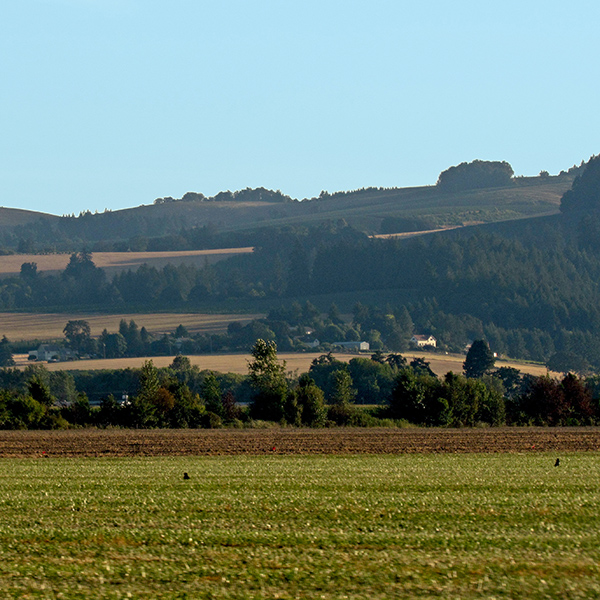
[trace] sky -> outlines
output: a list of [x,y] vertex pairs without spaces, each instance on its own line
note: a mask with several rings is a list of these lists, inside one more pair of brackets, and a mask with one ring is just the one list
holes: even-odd
[[330,192],[368,187],[404,187],[435,184],[441,170],[473,159],[509,161],[517,175],[555,174],[600,152],[599,1],[527,0],[499,2],[452,0],[160,0],[4,0],[0,24],[0,205],[61,215],[150,204],[158,197],[180,197],[189,190],[211,196],[222,191],[266,186],[299,199]]

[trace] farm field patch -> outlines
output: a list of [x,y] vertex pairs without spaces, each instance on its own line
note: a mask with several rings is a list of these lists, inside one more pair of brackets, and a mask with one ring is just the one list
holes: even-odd
[[[53,363],[46,365],[49,370],[86,370],[132,368],[139,368],[147,360],[152,360],[156,367],[166,367],[172,363],[174,356],[148,357],[109,359],[98,359],[69,362]],[[190,362],[201,369],[242,374],[248,374],[248,363],[251,359],[251,355],[243,353],[189,355]],[[422,353],[407,352],[402,355],[409,360],[416,357],[424,357],[430,364],[432,369],[437,375],[442,376],[451,371],[458,373],[462,372],[465,357],[461,355],[430,355]],[[309,370],[312,361],[323,353],[278,353],[279,360],[286,362],[286,368],[288,372],[300,374]],[[496,361],[496,367],[511,366],[524,372],[537,376],[545,375],[548,371],[544,366],[513,361]],[[336,359],[346,362],[359,355],[350,353],[334,353]],[[27,363],[27,356],[20,356],[17,364],[23,365]],[[370,357],[370,354],[366,354],[362,357]],[[226,323],[221,324],[226,328]]]
[[[93,261],[96,266],[104,269],[109,276],[124,270],[135,270],[143,264],[160,269],[168,264],[185,264],[201,267],[206,263],[211,264],[235,255],[250,253],[254,251],[252,247],[180,251],[144,252],[94,252],[92,256]],[[63,271],[69,262],[71,254],[49,254],[45,255],[29,254],[6,255],[0,257],[0,278],[18,275],[22,264],[28,262],[35,262],[39,272],[52,273]]]
[[486,598],[591,598],[600,595],[600,559],[598,510],[600,453],[561,454],[561,467],[554,468],[555,453],[304,456],[260,456],[6,459],[0,460],[0,593],[3,598],[275,598],[374,599],[411,597]]
[[140,328],[145,327],[150,333],[173,332],[179,324],[183,325],[192,333],[222,333],[226,331],[229,323],[236,321],[245,324],[252,320],[264,316],[259,314],[211,314],[189,313],[137,313],[111,314],[85,313],[47,313],[43,314],[23,313],[0,313],[0,335],[5,335],[10,341],[31,340],[39,339],[43,340],[64,339],[63,329],[69,320],[86,320],[90,325],[92,336],[99,336],[105,328],[110,332],[118,332],[120,320],[124,319],[128,322],[133,319]]

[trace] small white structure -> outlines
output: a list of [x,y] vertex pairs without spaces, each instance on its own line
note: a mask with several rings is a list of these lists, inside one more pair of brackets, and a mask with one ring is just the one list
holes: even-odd
[[28,353],[28,359],[32,360],[53,362],[71,360],[76,357],[71,350],[54,345],[46,344],[41,344],[37,350],[30,350]]
[[344,341],[340,342],[336,342],[332,343],[332,346],[341,347],[341,348],[351,350],[368,351],[370,350],[370,346],[369,342],[363,341]]
[[429,347],[437,347],[437,341],[435,337],[431,335],[427,336],[428,335],[419,335],[415,334],[410,340],[411,344],[415,345],[415,346],[420,348]]

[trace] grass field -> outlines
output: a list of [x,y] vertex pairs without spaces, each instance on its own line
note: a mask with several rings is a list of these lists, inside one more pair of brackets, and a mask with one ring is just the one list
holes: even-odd
[[173,332],[179,324],[183,325],[192,333],[222,333],[226,331],[229,323],[235,320],[245,324],[253,319],[260,318],[265,315],[259,314],[212,314],[190,313],[151,313],[137,314],[133,313],[113,314],[81,313],[46,313],[42,314],[26,313],[0,313],[0,336],[5,335],[10,341],[33,340],[37,339],[44,340],[64,339],[63,329],[69,320],[86,320],[90,325],[92,336],[99,336],[105,328],[110,332],[118,332],[120,320],[124,319],[128,322],[133,319],[139,328],[144,327],[151,333]]
[[[136,270],[142,263],[159,269],[168,264],[186,264],[201,267],[207,263],[211,264],[238,254],[252,253],[253,247],[233,248],[187,251],[139,252],[94,252],[91,258],[96,266],[104,269],[108,275],[125,270]],[[36,262],[39,272],[54,273],[64,270],[68,263],[71,255],[69,253],[40,255],[34,254],[21,254],[0,256],[0,278],[18,275],[22,264],[28,262]]]
[[500,454],[356,456],[180,457],[117,459],[4,459],[0,461],[0,597],[5,598],[281,598],[368,599],[399,598],[600,598],[600,522],[598,512],[600,454],[563,454],[561,466],[554,468],[555,454],[534,454]]

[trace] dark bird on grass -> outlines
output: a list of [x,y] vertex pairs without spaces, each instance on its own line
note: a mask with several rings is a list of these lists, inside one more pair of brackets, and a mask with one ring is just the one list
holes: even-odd
[[183,477],[184,480],[189,480],[190,478],[187,472],[184,472]]
[[557,458],[554,465],[556,467],[560,466],[560,460],[561,459]]

